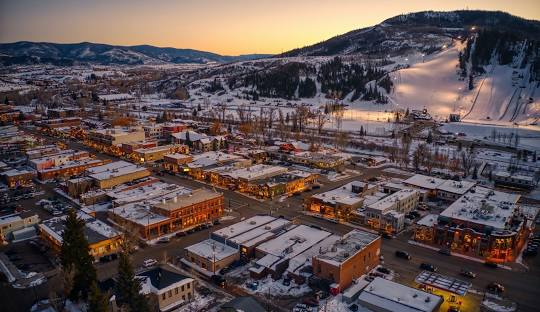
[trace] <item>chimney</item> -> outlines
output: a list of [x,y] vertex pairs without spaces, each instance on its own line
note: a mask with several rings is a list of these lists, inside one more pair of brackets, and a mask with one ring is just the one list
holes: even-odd
[[173,202],[176,203],[177,203],[178,198],[176,195],[173,199]]

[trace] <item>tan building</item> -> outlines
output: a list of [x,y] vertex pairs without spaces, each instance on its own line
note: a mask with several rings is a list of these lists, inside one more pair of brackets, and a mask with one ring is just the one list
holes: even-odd
[[219,270],[228,266],[235,261],[240,260],[240,254],[239,250],[232,247],[211,239],[208,239],[185,248],[185,255],[182,262],[186,265],[191,267],[195,267],[195,269],[209,276],[213,275],[219,272]]
[[150,171],[146,168],[124,161],[117,161],[105,165],[87,169],[88,177],[92,178],[97,186],[102,189],[110,188],[123,183],[150,176]]
[[156,161],[163,160],[165,155],[177,152],[178,153],[185,154],[189,153],[189,148],[185,145],[166,145],[162,146],[158,146],[149,148],[142,148],[134,150],[133,155],[134,160],[139,163],[152,162]]
[[139,273],[135,276],[141,283],[141,293],[149,297],[148,302],[157,305],[149,308],[162,312],[166,312],[175,310],[179,307],[194,299],[194,279],[181,274],[171,266],[164,265]]
[[[122,243],[122,234],[103,222],[94,218],[87,214],[81,212],[77,215],[85,221],[84,233],[89,245],[90,254],[97,260],[102,257],[117,253]],[[62,236],[65,226],[65,216],[56,217],[43,221],[39,226],[40,234],[41,238],[50,244],[53,249],[59,252],[63,241]]]
[[33,176],[32,172],[25,170],[12,169],[7,171],[0,173],[1,180],[10,188],[14,188],[26,186],[29,186],[33,184],[32,180]]
[[89,132],[88,136],[88,140],[94,144],[108,146],[118,146],[124,143],[139,141],[145,141],[145,134],[143,128],[112,128],[110,129],[94,130]]
[[18,213],[7,215],[0,217],[0,242],[7,241],[10,237],[12,233],[35,225],[40,222],[39,216],[36,214],[29,212]]
[[404,228],[405,214],[413,210],[418,206],[420,199],[420,193],[418,190],[406,188],[383,198],[367,206],[365,210],[366,220],[367,224],[379,231],[393,234],[400,231]]

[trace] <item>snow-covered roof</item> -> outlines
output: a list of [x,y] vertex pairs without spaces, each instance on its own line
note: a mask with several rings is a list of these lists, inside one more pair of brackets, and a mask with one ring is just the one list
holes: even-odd
[[450,193],[462,195],[469,191],[470,189],[476,185],[476,183],[475,182],[467,181],[461,181],[447,180],[442,183],[442,184],[438,186],[438,190],[448,192]]
[[446,217],[483,225],[490,226],[498,230],[505,230],[512,216],[517,208],[516,204],[520,197],[520,194],[512,194],[494,190],[483,187],[475,187],[474,193],[471,191],[462,196],[441,213],[440,215]]
[[212,235],[216,235],[223,238],[230,239],[234,237],[238,236],[249,231],[253,229],[269,223],[276,220],[277,218],[271,216],[265,215],[257,215],[250,218],[234,224],[227,227],[222,228],[212,233]]
[[516,180],[526,181],[533,182],[535,177],[523,175],[517,174],[511,174],[510,172],[501,170],[499,171],[493,172],[493,176],[496,177],[506,178],[510,178],[510,177]]
[[185,248],[188,251],[199,256],[207,259],[211,261],[219,261],[225,259],[238,253],[239,251],[234,248],[214,240],[210,239],[207,239],[203,241]]
[[319,253],[316,258],[329,264],[339,265],[346,261],[375,241],[380,240],[380,236],[366,231],[354,230],[342,236],[340,240],[336,241],[325,249],[321,248]]
[[470,282],[457,279],[452,277],[439,274],[434,272],[422,271],[415,279],[416,283],[423,284],[430,286],[463,296],[465,295],[472,285]]
[[419,174],[416,174],[403,182],[403,183],[414,186],[426,189],[434,190],[438,188],[441,184],[445,182],[445,180],[443,179],[438,178]]
[[438,222],[438,215],[434,214],[427,214],[419,220],[418,220],[416,224],[422,226],[431,227]]
[[131,203],[115,208],[111,209],[110,212],[117,215],[122,218],[141,225],[145,226],[150,225],[157,224],[161,222],[169,220],[169,218],[151,211],[151,205],[144,203]]
[[185,191],[167,200],[167,198],[160,203],[155,205],[155,207],[160,209],[167,210],[175,210],[183,207],[187,207],[198,203],[217,198],[224,195],[220,193],[203,188],[193,190],[185,189]]
[[353,186],[363,187],[365,183],[360,181],[353,181],[338,188],[325,192],[313,195],[312,198],[314,198],[333,205],[337,203],[349,205],[354,205],[362,202],[364,199],[363,197],[359,196],[359,194],[352,191]]
[[258,246],[257,250],[265,254],[271,254],[278,257],[285,258],[292,258],[305,251],[322,240],[331,235],[331,233],[314,227],[303,225],[299,225],[294,227],[283,234]]
[[148,171],[148,169],[128,162],[122,161],[117,161],[101,166],[94,167],[86,169],[90,177],[96,180],[106,180],[115,177],[117,177],[137,172]]
[[[85,236],[90,244],[96,243],[119,236],[122,234],[102,221],[98,220],[87,214],[82,212],[77,212],[78,217],[85,221],[85,226],[84,230]],[[63,242],[62,236],[65,226],[65,221],[68,216],[62,216],[58,217],[54,217],[43,221],[39,226],[42,230],[52,237],[60,244]]]
[[382,278],[376,277],[372,282],[368,284],[360,294],[358,298],[360,304],[367,303],[373,306],[378,307],[386,311],[415,312],[432,312],[436,310],[442,302],[442,298],[436,295],[432,294]]
[[110,94],[98,95],[98,98],[101,100],[111,101],[122,100],[129,100],[135,98],[131,95],[126,93],[120,93],[118,94]]
[[376,210],[383,212],[385,212],[390,209],[394,206],[396,202],[400,202],[410,197],[417,196],[418,192],[413,189],[403,189],[383,198],[380,200],[367,206],[369,209]]
[[3,175],[10,177],[19,176],[17,175],[31,174],[31,172],[27,170],[12,169],[5,171],[0,174]]
[[290,221],[281,217],[270,222],[261,225],[248,231],[233,237],[227,239],[237,244],[242,245],[251,246],[262,240],[264,240],[276,234],[271,232],[290,223]]
[[123,190],[125,189],[114,190],[107,192],[107,196],[112,199],[112,200],[117,206],[129,203],[134,202],[159,198],[164,195],[179,191],[190,192],[191,190],[187,188],[174,184],[165,183],[158,181],[151,184],[144,185],[133,189]]
[[261,179],[270,177],[285,173],[289,170],[285,167],[261,164],[257,164],[249,167],[237,169],[226,173],[226,175],[234,179],[241,179],[249,181]]
[[231,162],[237,160],[243,159],[241,156],[214,151],[210,151],[204,153],[193,156],[193,160],[188,166],[191,168],[198,168],[202,167],[202,168],[214,165],[220,163],[222,164],[227,162]]

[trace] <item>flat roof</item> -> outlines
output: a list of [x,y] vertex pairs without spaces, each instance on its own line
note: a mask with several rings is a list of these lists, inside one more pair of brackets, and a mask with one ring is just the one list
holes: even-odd
[[441,213],[440,215],[446,217],[483,225],[490,226],[498,230],[503,230],[507,229],[507,225],[511,218],[517,208],[516,204],[520,197],[520,194],[512,194],[477,186],[474,189],[474,193],[471,191],[462,196]]
[[192,162],[187,165],[191,168],[195,168],[206,167],[211,166],[217,164],[222,164],[227,162],[231,162],[237,160],[244,159],[241,156],[214,151],[209,151],[211,152],[207,152],[193,156]]
[[417,220],[416,224],[422,226],[431,227],[436,224],[437,224],[439,215],[433,214],[427,214],[418,221]]
[[97,180],[105,180],[137,172],[147,171],[149,173],[147,168],[123,161],[115,162],[103,166],[93,167],[86,170],[90,173],[88,176]]
[[150,184],[144,185],[133,189],[123,190],[125,189],[114,190],[107,192],[107,196],[112,199],[115,204],[120,205],[132,202],[138,201],[142,201],[157,198],[175,192],[182,192],[182,191],[186,193],[192,190],[175,184],[166,183],[159,181]]
[[315,256],[320,260],[334,265],[338,265],[346,261],[375,241],[381,238],[380,236],[366,231],[354,230],[344,235],[339,241],[336,241],[326,249],[321,249],[319,255]]
[[[244,245],[247,241],[247,243],[252,244],[256,243],[258,238],[264,239],[275,234],[271,233],[271,232],[286,225],[292,221],[283,218],[279,218],[265,224],[261,224],[261,225],[248,231],[234,237],[228,239],[228,240],[237,244]],[[272,235],[268,235],[269,232]]]
[[475,182],[467,181],[461,181],[447,180],[438,186],[438,191],[439,190],[451,193],[462,195],[469,191],[470,189],[476,185],[476,183]]
[[216,198],[222,196],[222,193],[220,193],[206,189],[207,188],[200,188],[192,191],[177,195],[170,200],[163,202],[154,206],[157,208],[168,210],[173,210],[188,206],[208,200]]
[[[102,221],[98,220],[85,213],[78,212],[78,217],[85,221],[84,235],[90,244],[101,242],[101,241],[119,236],[121,233]],[[52,237],[61,244],[63,241],[62,237],[65,227],[65,221],[68,216],[60,216],[45,220],[38,226]]]
[[442,302],[442,298],[436,295],[425,292],[421,290],[397,283],[377,276],[373,281],[368,284],[360,294],[358,298],[361,305],[364,302],[381,308],[387,311],[414,312],[432,312],[436,310]]
[[326,231],[313,227],[305,225],[298,225],[271,240],[261,244],[256,249],[266,254],[271,254],[278,257],[285,258],[292,258],[308,249],[332,234]]
[[445,180],[443,179],[438,178],[424,175],[420,174],[417,174],[413,176],[404,181],[403,182],[403,183],[411,185],[422,188],[427,189],[433,190],[438,188],[441,184],[445,182]]
[[277,218],[271,216],[265,215],[258,215],[234,224],[229,226],[225,227],[213,232],[213,234],[223,238],[228,239],[228,240],[240,235],[260,226],[271,222],[276,220]]
[[385,197],[374,203],[373,203],[368,206],[369,209],[378,210],[383,212],[393,206],[394,203],[416,195],[418,193],[416,190],[412,189],[402,189],[398,191]]
[[199,256],[207,259],[211,261],[214,259],[217,261],[227,258],[236,254],[240,251],[232,247],[211,239],[207,239],[203,241],[185,248],[186,250]]
[[353,181],[342,186],[329,191],[313,195],[312,198],[315,198],[327,203],[333,204],[340,203],[348,205],[353,205],[361,202],[365,199],[363,197],[359,196],[359,194],[352,191],[352,186],[357,186],[362,187],[366,183],[359,181]]
[[257,164],[249,167],[233,170],[223,175],[229,176],[234,179],[242,179],[250,181],[265,178],[267,178],[281,174],[285,173],[289,170],[285,167],[261,164]]
[[151,205],[144,203],[131,203],[108,210],[122,218],[138,224],[144,226],[156,224],[165,221],[169,220],[169,218],[151,211]]

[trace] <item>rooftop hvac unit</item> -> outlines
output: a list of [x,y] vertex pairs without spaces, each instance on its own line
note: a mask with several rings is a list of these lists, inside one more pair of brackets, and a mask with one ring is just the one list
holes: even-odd
[[255,225],[256,223],[256,221],[253,221],[253,220],[248,223],[251,225]]

